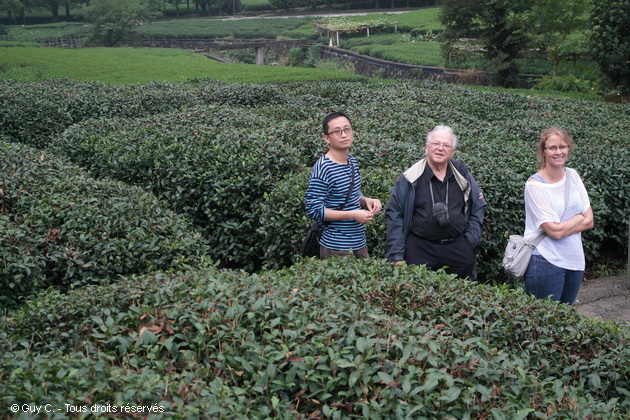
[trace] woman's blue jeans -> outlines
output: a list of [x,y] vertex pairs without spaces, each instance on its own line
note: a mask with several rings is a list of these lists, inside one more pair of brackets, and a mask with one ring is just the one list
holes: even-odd
[[524,275],[525,289],[529,293],[533,294],[537,298],[542,299],[548,297],[553,300],[572,305],[577,297],[584,275],[584,271],[579,271],[564,269],[556,266],[548,262],[545,258],[540,255],[532,255],[527,269]]

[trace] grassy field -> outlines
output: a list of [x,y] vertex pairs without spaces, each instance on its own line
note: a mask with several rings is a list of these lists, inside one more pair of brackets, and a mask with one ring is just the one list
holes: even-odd
[[367,19],[382,20],[391,21],[396,23],[400,31],[406,32],[412,29],[429,30],[441,30],[443,27],[439,20],[440,7],[429,7],[403,13],[392,14],[387,12],[381,13],[371,13],[368,15],[348,16],[347,19],[353,21],[363,21]]
[[[137,28],[138,34],[145,37],[181,38],[264,38],[268,39],[283,38],[303,39],[312,37],[315,33],[315,27],[311,22],[319,17],[302,17],[251,19],[223,20],[214,18],[186,18],[157,20]],[[84,36],[87,32],[87,28],[84,24],[76,22],[61,22],[53,24],[27,25],[8,26],[9,35],[3,39],[10,41],[31,42],[39,42],[46,39],[63,38],[76,38]],[[363,21],[369,19],[395,21],[399,32],[408,32],[412,30],[439,30],[443,27],[439,22],[439,8],[428,8],[399,14],[380,13],[346,17],[351,21]],[[368,43],[370,37],[366,37]]]
[[338,71],[274,66],[258,66],[246,64],[223,64],[191,52],[167,49],[102,48],[66,49],[35,47],[0,47],[0,79],[27,81],[39,81],[48,79],[65,78],[82,81],[98,81],[110,84],[126,84],[145,83],[153,81],[180,81],[209,78],[233,82],[253,83],[258,82],[292,82],[310,80],[367,80],[363,77]]
[[[49,60],[45,52],[31,50],[18,54],[14,50],[5,52],[0,59],[0,78],[37,81],[48,78],[66,77],[81,80],[101,80],[110,83],[139,83],[152,80],[184,80],[197,77],[209,77],[232,81],[288,81],[325,78],[344,79],[352,77],[348,74],[328,69],[335,66],[325,66],[326,71],[276,67],[270,68],[255,68],[234,66],[232,70],[226,71],[226,65],[211,62],[199,56],[193,59],[165,58],[170,55],[162,52],[151,58],[135,49],[133,54],[121,52],[114,53],[103,50],[104,58],[97,58],[95,52],[54,52]],[[368,37],[365,33],[341,34],[341,47],[386,60],[418,65],[469,68],[482,68],[483,63],[475,58],[459,63],[445,63],[439,42],[419,40],[419,36],[430,30],[437,33],[443,29],[439,19],[440,7],[433,7],[393,14],[388,12],[344,17],[349,21],[383,20],[395,23],[396,33],[391,26],[384,32],[374,32]],[[315,36],[315,27],[312,22],[320,17],[314,15],[305,17],[268,17],[261,19],[233,19],[199,18],[162,19],[138,27],[136,31],[141,38],[236,38],[259,39],[306,39]],[[14,42],[38,42],[57,39],[79,39],[85,37],[89,27],[78,23],[62,23],[53,24],[9,27],[9,34],[3,40]],[[560,81],[562,90],[573,90],[581,92],[580,97],[590,97],[596,87],[599,73],[594,63],[567,63],[562,64],[559,74],[570,78],[569,82]],[[519,63],[521,73],[548,74],[551,70],[549,62],[538,58],[521,59]],[[84,60],[89,63],[112,59],[115,64],[103,74],[93,74],[90,64],[65,68],[56,57],[61,57],[61,62]],[[121,59],[129,69],[120,68]],[[159,71],[156,67],[158,63],[165,68]],[[110,58],[121,54],[125,58]]]
[[417,65],[436,66],[444,66],[444,60],[439,42],[433,41],[411,42],[402,42],[402,34],[376,34],[369,37],[358,37],[342,39],[340,43],[342,48],[351,49],[365,55],[393,61]]
[[[255,39],[298,38],[309,38],[316,34],[316,29],[312,22],[313,18],[296,18],[239,19],[233,20],[223,20],[203,18],[155,21],[149,24],[143,25],[136,29],[137,33],[143,37],[162,38],[244,38]],[[297,36],[289,36],[288,33],[303,27]]]
[[88,27],[80,23],[72,22],[58,22],[60,23],[51,24],[16,26],[11,26],[7,27],[8,35],[4,37],[0,38],[6,41],[25,42],[40,42],[47,39],[56,39],[81,38],[86,36],[88,32]]

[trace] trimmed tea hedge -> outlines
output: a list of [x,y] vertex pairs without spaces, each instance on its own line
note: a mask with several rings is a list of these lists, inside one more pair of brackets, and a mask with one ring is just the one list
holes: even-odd
[[36,291],[52,287],[64,289],[83,286],[99,279],[115,280],[117,276],[136,273],[147,273],[155,270],[176,269],[201,263],[208,253],[203,236],[194,230],[190,223],[166,208],[152,195],[138,188],[114,181],[96,181],[75,166],[70,166],[58,157],[26,146],[0,141],[0,218],[0,306],[9,308]]
[[262,196],[285,174],[292,172],[300,166],[298,155],[287,140],[291,132],[298,130],[296,126],[283,128],[282,133],[274,134],[263,128],[264,119],[254,116],[241,118],[242,110],[215,106],[191,110],[186,112],[132,120],[89,120],[71,127],[55,140],[50,149],[68,155],[77,163],[90,169],[94,175],[116,178],[131,184],[140,185],[151,191],[164,202],[185,215],[206,231],[213,258],[220,260],[224,266],[239,266],[251,270],[260,265],[260,256],[256,244],[258,240],[255,234],[259,218],[257,211]]
[[273,85],[232,84],[211,80],[201,80],[184,83],[157,82],[145,84],[112,86],[96,82],[82,82],[60,79],[34,83],[0,80],[0,103],[4,104],[0,110],[0,126],[3,134],[14,138],[19,141],[38,147],[47,145],[52,135],[59,133],[71,125],[89,118],[107,117],[135,118],[185,109],[197,105],[215,104],[246,107],[283,104],[287,102],[283,92]]
[[0,414],[9,417],[8,406],[34,401],[63,409],[66,403],[75,406],[154,406],[173,418],[455,418],[626,418],[630,413],[630,351],[628,330],[582,318],[569,306],[534,299],[521,292],[463,281],[422,267],[397,266],[381,261],[332,260],[318,261],[305,260],[288,269],[255,275],[209,268],[194,271],[129,278],[114,284],[91,286],[64,295],[53,291],[31,301],[0,325],[0,395],[4,396]]
[[[623,105],[532,97],[516,93],[486,93],[462,86],[415,81],[393,83],[321,82],[268,85],[231,84],[205,80],[191,82],[104,88],[108,95],[101,95],[97,84],[84,84],[65,81],[17,85],[26,90],[26,95],[13,95],[8,109],[1,111],[0,127],[17,141],[45,146],[72,159],[96,177],[109,177],[145,188],[205,230],[211,249],[211,257],[225,267],[240,267],[249,270],[293,264],[298,246],[309,224],[304,215],[303,193],[306,186],[306,173],[326,145],[321,138],[320,121],[328,111],[343,110],[352,117],[356,133],[353,150],[362,168],[365,195],[378,197],[385,204],[397,175],[422,156],[425,133],[437,124],[450,124],[461,139],[456,157],[467,163],[482,187],[489,203],[478,263],[480,279],[499,282],[506,279],[499,261],[509,234],[522,232],[524,223],[523,184],[536,169],[535,151],[540,131],[554,124],[563,127],[573,136],[578,146],[568,163],[580,173],[589,192],[595,214],[595,229],[583,234],[588,263],[598,259],[601,252],[627,250],[630,185],[630,155],[626,146],[630,129],[630,107]],[[368,240],[374,257],[384,256],[384,216],[368,226]],[[111,103],[121,104],[119,108],[92,105],[88,113],[83,105],[89,97],[92,104]],[[124,104],[136,104],[133,111],[117,112]]]

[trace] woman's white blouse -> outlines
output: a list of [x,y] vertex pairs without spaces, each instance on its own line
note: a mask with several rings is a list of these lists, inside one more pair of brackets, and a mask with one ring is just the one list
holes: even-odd
[[[531,242],[543,231],[541,225],[548,222],[563,222],[578,214],[586,212],[590,206],[590,199],[581,179],[575,170],[566,167],[564,177],[561,181],[551,184],[538,181],[528,180],[525,185],[525,202],[526,218],[524,238]],[[555,241],[547,235],[537,247],[536,251],[552,264],[565,269],[583,271],[585,267],[585,260],[581,237],[581,233],[576,233]],[[570,179],[569,199],[565,211],[565,184],[568,175]]]

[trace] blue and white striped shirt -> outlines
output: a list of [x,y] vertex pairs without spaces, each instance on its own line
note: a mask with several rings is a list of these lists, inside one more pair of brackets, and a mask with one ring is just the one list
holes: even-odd
[[355,210],[360,209],[361,188],[361,179],[357,160],[352,155],[348,156],[348,164],[339,164],[322,155],[315,164],[311,172],[308,189],[305,194],[307,216],[311,219],[319,221],[323,226],[324,230],[320,242],[324,247],[335,250],[357,250],[366,246],[365,226],[353,220],[346,220],[330,222],[324,222],[326,208],[336,210],[340,208],[345,201],[351,181],[351,171],[354,171],[355,179],[351,194],[343,210]]

